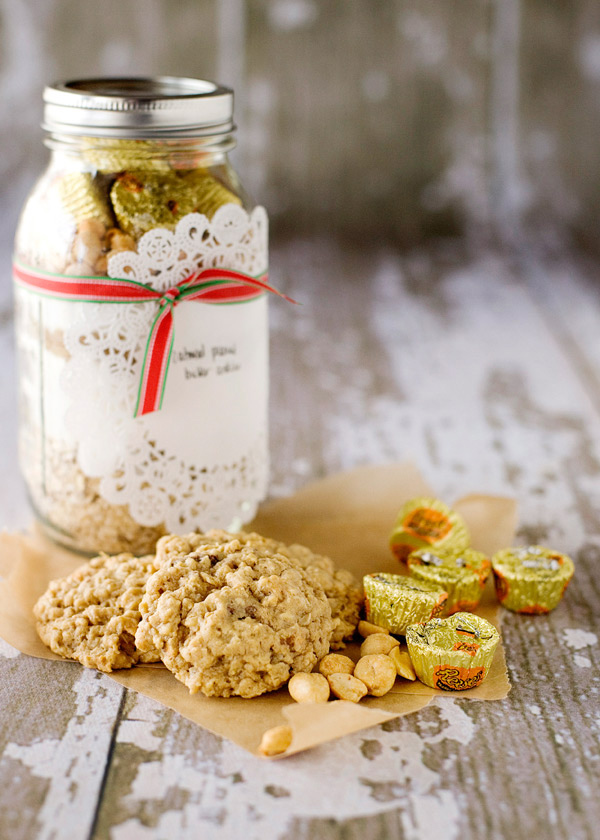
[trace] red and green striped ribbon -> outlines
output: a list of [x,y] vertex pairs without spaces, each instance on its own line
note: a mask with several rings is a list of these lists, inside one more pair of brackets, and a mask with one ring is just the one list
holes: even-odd
[[138,303],[152,301],[158,302],[158,310],[153,320],[146,346],[134,416],[140,416],[161,409],[174,338],[173,309],[184,301],[192,300],[215,304],[249,301],[269,291],[293,303],[292,299],[278,291],[267,283],[268,275],[251,276],[243,272],[221,268],[207,268],[197,271],[164,292],[157,291],[150,286],[130,279],[101,277],[75,277],[51,274],[14,263],[13,276],[16,284],[33,292],[56,299],[102,303]]

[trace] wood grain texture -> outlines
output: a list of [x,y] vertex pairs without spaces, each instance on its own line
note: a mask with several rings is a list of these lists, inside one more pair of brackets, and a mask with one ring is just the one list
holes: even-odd
[[600,196],[598,190],[600,165],[597,128],[600,111],[598,100],[600,89],[600,7],[594,0],[549,4],[535,0],[524,0],[521,4],[519,141],[524,216],[535,229],[550,222],[557,233],[568,229],[574,237],[597,253],[599,249],[598,224],[600,217]]
[[2,713],[2,757],[0,761],[0,836],[28,840],[63,840],[89,836],[95,820],[96,808],[94,804],[101,794],[107,760],[123,691],[98,673],[82,670],[69,663],[59,663],[58,671],[51,667],[53,663],[37,661],[21,655],[5,659],[0,655],[2,676],[0,694]]
[[[386,249],[354,251],[328,242],[293,241],[274,248],[272,264],[278,286],[304,303],[300,309],[277,303],[271,307],[273,376],[272,411],[273,493],[286,494],[313,478],[358,464],[412,456],[440,494],[449,499],[474,490],[515,494],[520,506],[522,540],[548,542],[573,554],[578,572],[561,606],[549,617],[505,616],[503,631],[513,689],[506,701],[478,704],[458,698],[278,763],[265,762],[196,727],[152,701],[130,694],[120,712],[118,695],[99,707],[94,687],[105,683],[86,672],[76,692],[69,681],[79,668],[66,665],[53,686],[43,668],[58,666],[17,658],[0,658],[6,690],[25,698],[29,686],[44,685],[45,696],[19,704],[24,727],[11,733],[0,767],[8,802],[15,772],[30,818],[19,837],[50,836],[70,812],[65,755],[78,765],[79,748],[71,736],[74,705],[89,696],[90,708],[99,712],[86,723],[96,741],[97,763],[75,804],[80,817],[69,837],[94,837],[113,840],[200,836],[306,840],[350,838],[427,838],[442,832],[449,838],[497,840],[505,837],[592,838],[599,815],[595,791],[600,780],[598,561],[600,554],[598,396],[594,379],[582,373],[581,360],[597,376],[597,350],[576,331],[600,305],[600,293],[586,279],[583,262],[565,260],[562,270],[548,273],[543,259],[526,260],[444,244],[401,257]],[[59,704],[57,691],[70,698],[54,729],[47,733],[43,719]],[[50,763],[34,749],[37,739],[57,745]]]
[[321,231],[354,237],[414,241],[433,232],[451,232],[463,228],[466,220],[487,210],[485,147],[488,52],[488,3],[389,2],[340,0],[327,4],[305,3],[304,19],[293,18],[291,4],[267,2],[251,2],[247,39],[247,121],[241,125],[250,135],[241,134],[249,183],[269,204],[277,232],[293,224],[296,233]]

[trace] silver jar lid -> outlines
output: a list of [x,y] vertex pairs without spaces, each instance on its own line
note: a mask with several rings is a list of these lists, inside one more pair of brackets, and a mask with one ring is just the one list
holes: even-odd
[[58,82],[44,89],[44,119],[42,125],[45,130],[60,134],[124,138],[179,137],[210,137],[228,134],[233,130],[233,90],[208,81],[181,77],[160,76],[144,78],[97,78]]

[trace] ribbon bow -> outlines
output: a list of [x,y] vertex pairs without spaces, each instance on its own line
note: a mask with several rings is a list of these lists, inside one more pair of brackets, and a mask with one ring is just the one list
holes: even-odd
[[238,271],[220,268],[208,268],[196,271],[163,293],[132,279],[99,277],[71,277],[46,273],[14,263],[13,274],[16,284],[42,295],[57,299],[103,303],[136,303],[155,301],[160,305],[151,326],[145,350],[134,416],[140,416],[161,409],[174,338],[173,309],[184,301],[193,300],[209,303],[223,303],[253,299],[268,291],[296,304],[296,301],[267,284],[267,273],[255,277]]

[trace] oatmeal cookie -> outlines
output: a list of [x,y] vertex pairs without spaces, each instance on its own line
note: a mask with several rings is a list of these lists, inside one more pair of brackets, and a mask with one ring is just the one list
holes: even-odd
[[147,579],[154,569],[154,556],[135,557],[129,553],[113,556],[99,556],[81,566],[68,576],[50,582],[49,587],[36,603],[34,609],[38,635],[53,652],[106,672],[121,668],[129,668],[139,662],[158,662],[160,658],[155,650],[148,649],[141,653],[135,646],[135,634],[140,618],[139,605]]
[[274,551],[262,541],[243,541],[236,535],[214,532],[210,535],[171,536],[160,539],[160,568],[149,578],[140,607],[142,619],[136,634],[136,644],[141,651],[157,648],[163,662],[192,693],[200,691],[209,696],[239,696],[249,698],[279,688],[296,672],[310,672],[318,660],[328,652],[333,626],[329,603],[321,587],[313,583],[299,562]]
[[295,544],[288,546],[281,545],[280,551],[285,555],[298,560],[306,571],[313,583],[318,583],[324,590],[330,604],[335,625],[330,645],[333,650],[344,648],[344,640],[352,637],[359,621],[361,607],[363,599],[361,591],[352,573],[344,569],[337,568],[332,560],[328,557],[316,554],[303,545]]
[[[334,627],[330,645],[333,650],[344,648],[344,640],[352,637],[359,620],[359,614],[362,603],[362,593],[354,577],[349,571],[337,568],[330,558],[316,554],[306,547],[298,544],[288,545],[255,533],[240,532],[234,536],[244,545],[260,546],[265,550],[277,553],[299,562],[313,584],[323,589],[330,603]],[[158,563],[181,550],[180,546],[192,546],[190,550],[202,544],[218,544],[231,536],[224,531],[212,530],[202,534],[190,534],[184,537],[172,535],[160,539],[156,547]]]

